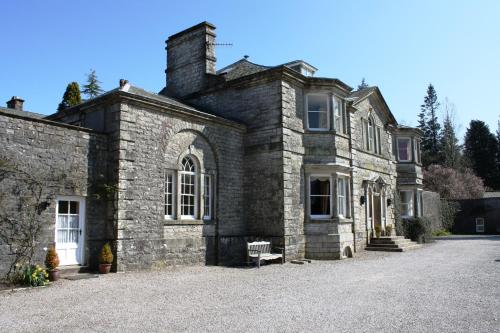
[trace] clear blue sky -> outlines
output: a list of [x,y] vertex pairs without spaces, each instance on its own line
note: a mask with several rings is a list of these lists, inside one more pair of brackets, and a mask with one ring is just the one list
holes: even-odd
[[500,112],[500,105],[495,101],[500,91],[500,1],[339,1],[328,0],[322,1],[151,1],[1,1],[0,6],[2,32],[0,36],[0,103],[4,104],[13,94],[25,98],[25,109],[46,114],[54,112],[69,81],[85,82],[85,73],[94,68],[105,90],[114,89],[121,77],[149,91],[158,92],[164,85],[165,54],[164,41],[170,35],[205,20],[217,25],[217,41],[234,43],[232,47],[217,48],[218,69],[241,58],[246,53],[251,61],[267,65],[275,65],[300,58],[319,68],[317,76],[336,77],[355,88],[363,76],[369,84],[379,86],[392,111],[401,123],[414,125],[428,84],[433,83],[441,101],[446,97],[455,104],[461,136],[471,119],[481,119],[488,123],[492,131],[496,130]]

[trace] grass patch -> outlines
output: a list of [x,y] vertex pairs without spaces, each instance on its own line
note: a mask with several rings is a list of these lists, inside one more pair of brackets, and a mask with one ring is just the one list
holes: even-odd
[[448,231],[443,229],[441,230],[433,231],[432,234],[434,237],[448,236],[452,234]]

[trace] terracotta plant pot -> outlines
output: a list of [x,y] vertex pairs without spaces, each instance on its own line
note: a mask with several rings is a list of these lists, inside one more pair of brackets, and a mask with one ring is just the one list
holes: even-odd
[[53,269],[55,270],[48,270],[49,280],[50,281],[55,281],[59,280],[60,276],[60,271],[57,269]]
[[111,268],[111,264],[99,264],[99,273],[102,274],[107,274],[109,273]]

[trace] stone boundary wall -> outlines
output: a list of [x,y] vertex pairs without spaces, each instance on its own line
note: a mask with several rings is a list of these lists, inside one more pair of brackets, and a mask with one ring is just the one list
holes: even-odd
[[[43,264],[45,253],[44,249],[55,241],[55,213],[56,196],[60,195],[69,196],[81,196],[86,198],[86,242],[85,255],[87,263],[94,265],[97,258],[96,250],[100,249],[103,238],[106,238],[106,203],[96,198],[95,193],[97,189],[92,185],[99,181],[105,181],[106,171],[107,137],[91,130],[70,125],[56,123],[51,121],[29,117],[29,113],[25,116],[9,114],[0,111],[0,157],[17,169],[27,173],[37,179],[44,179],[43,197],[47,200],[48,206],[41,215],[42,233],[36,248],[35,263]],[[0,193],[4,194],[4,199],[1,205],[2,214],[15,218],[21,214],[16,207],[19,203],[20,196],[27,193],[26,183],[21,181],[8,177],[0,182]],[[12,259],[7,246],[0,241],[0,277],[5,273]]]
[[438,193],[430,191],[423,191],[422,195],[423,199],[423,216],[429,218],[431,222],[432,230],[434,231],[443,229],[442,224],[440,212],[440,196]]

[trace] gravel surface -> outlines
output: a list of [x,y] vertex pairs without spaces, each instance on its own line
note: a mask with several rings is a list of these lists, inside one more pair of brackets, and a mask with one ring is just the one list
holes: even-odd
[[112,274],[95,279],[71,281],[63,280],[45,288],[0,293],[0,332],[26,331],[51,332],[155,331],[230,332],[485,332],[500,332],[500,237],[449,237],[420,249],[404,253],[367,253],[355,259],[318,262],[303,265],[285,264],[266,265],[259,270],[255,268],[192,267],[174,268],[158,272]]

